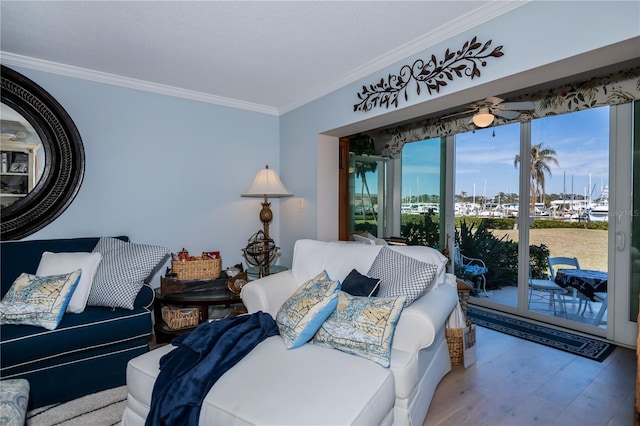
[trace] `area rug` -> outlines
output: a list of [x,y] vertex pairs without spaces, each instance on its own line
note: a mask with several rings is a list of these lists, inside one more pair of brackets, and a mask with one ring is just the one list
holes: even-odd
[[541,344],[590,359],[601,362],[616,349],[614,344],[580,335],[564,330],[553,328],[488,310],[468,306],[467,313],[469,319],[477,325],[492,329],[507,334]]
[[126,386],[121,386],[85,396],[65,403],[49,405],[27,412],[27,426],[51,426],[55,425],[74,426],[109,426],[119,424],[125,409],[127,393]]

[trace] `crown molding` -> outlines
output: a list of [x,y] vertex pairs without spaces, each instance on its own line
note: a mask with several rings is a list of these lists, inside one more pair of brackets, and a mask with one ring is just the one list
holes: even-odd
[[432,30],[424,35],[412,41],[352,70],[333,82],[329,85],[309,93],[305,97],[278,110],[280,115],[288,112],[348,85],[356,82],[410,57],[426,50],[436,45],[488,21],[526,4],[534,0],[508,1],[497,0],[490,3],[484,7],[474,10],[462,15],[458,18]]
[[11,65],[95,82],[117,86],[196,101],[272,115],[279,115],[278,110],[272,107],[204,93],[151,82],[97,71],[53,62],[6,52],[0,51],[1,62],[5,65]]

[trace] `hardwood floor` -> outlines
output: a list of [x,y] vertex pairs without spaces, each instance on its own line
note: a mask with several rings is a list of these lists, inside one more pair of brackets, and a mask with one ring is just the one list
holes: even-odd
[[444,377],[437,389],[423,426],[491,425],[526,426],[530,425],[585,426],[630,426],[634,424],[634,414],[636,367],[635,350],[617,347],[613,353],[601,363],[481,327],[477,327],[476,363],[465,370],[463,366],[455,366],[451,372]]

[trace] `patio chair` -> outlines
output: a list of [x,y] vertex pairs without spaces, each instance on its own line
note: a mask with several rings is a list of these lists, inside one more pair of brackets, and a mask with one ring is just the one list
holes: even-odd
[[[578,259],[574,257],[548,257],[548,263],[551,276],[551,281],[555,283],[556,269],[566,269],[570,268],[581,269]],[[575,289],[573,289],[573,297],[574,301],[578,299],[578,308],[576,312],[580,312],[582,305],[583,301],[588,301],[584,296]],[[585,308],[586,310],[586,303]]]
[[529,290],[528,309],[530,310],[531,299],[532,299],[534,290],[546,293],[549,293],[549,303],[553,305],[554,315],[556,315],[556,295],[558,295],[558,301],[562,304],[565,318],[569,318],[567,316],[566,302],[563,296],[567,291],[552,280],[542,279],[533,279],[531,276],[531,270],[529,270]]
[[473,288],[480,294],[480,290],[486,297],[490,297],[486,290],[486,279],[485,274],[489,271],[483,260],[466,256],[461,253],[457,243],[454,247],[454,262],[466,276],[469,276],[474,283],[476,282],[479,284]]

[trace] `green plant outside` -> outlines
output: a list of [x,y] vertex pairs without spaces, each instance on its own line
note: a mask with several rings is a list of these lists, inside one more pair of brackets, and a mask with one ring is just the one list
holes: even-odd
[[[489,271],[486,275],[487,288],[498,288],[506,286],[513,286],[517,281],[518,253],[518,244],[506,237],[498,238],[488,231],[495,229],[514,229],[515,219],[509,218],[494,218],[460,217],[455,219],[456,234],[455,240],[462,254],[469,257],[483,259]],[[439,245],[439,237],[440,231],[438,215],[418,215],[402,214],[401,236],[407,239],[407,245],[423,245],[432,247],[442,251]],[[547,279],[549,249],[544,245],[529,245],[530,272],[533,279]],[[608,229],[608,222],[567,222],[547,219],[535,221],[533,229],[558,228],[580,228],[604,230]],[[367,230],[375,235],[376,224],[365,222],[356,225],[356,230]],[[454,272],[459,278],[470,279],[462,271],[457,268]]]

